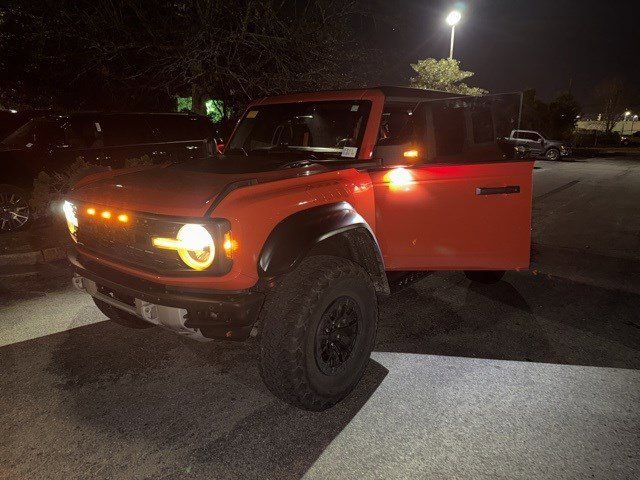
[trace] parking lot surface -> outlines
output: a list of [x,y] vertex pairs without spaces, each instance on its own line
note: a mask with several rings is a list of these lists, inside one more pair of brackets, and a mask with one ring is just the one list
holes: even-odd
[[572,478],[633,479],[640,475],[640,159],[619,157],[555,163],[539,161],[534,176],[532,271],[508,273],[497,285],[472,284],[460,273],[436,273],[381,302],[377,345],[365,377],[355,392],[335,408],[322,413],[302,412],[275,399],[263,385],[256,369],[256,345],[215,342],[200,344],[159,329],[135,331],[107,322],[88,297],[69,288],[70,271],[63,265],[52,265],[29,276],[5,276],[0,283],[0,478],[118,479],[291,478]]

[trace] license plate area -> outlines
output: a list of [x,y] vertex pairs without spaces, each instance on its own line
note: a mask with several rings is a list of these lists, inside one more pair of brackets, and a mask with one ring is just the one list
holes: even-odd
[[103,295],[108,296],[125,304],[135,308],[136,307],[135,298],[131,296],[120,293],[101,285],[96,284],[97,292]]

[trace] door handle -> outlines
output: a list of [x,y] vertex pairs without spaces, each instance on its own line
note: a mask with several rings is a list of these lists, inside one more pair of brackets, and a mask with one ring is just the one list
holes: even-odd
[[520,185],[511,185],[513,186],[495,187],[480,187],[476,188],[476,195],[486,195],[507,194],[515,194],[520,193]]

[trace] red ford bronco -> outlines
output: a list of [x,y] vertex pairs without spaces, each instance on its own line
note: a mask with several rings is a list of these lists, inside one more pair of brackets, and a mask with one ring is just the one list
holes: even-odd
[[70,192],[63,208],[73,243],[69,257],[75,271],[74,285],[92,295],[98,308],[113,321],[136,329],[158,325],[195,339],[259,340],[260,374],[273,394],[303,409],[323,410],[337,403],[349,393],[362,377],[375,342],[378,300],[423,271],[462,270],[474,281],[498,281],[506,270],[527,269],[529,264],[532,173],[533,162],[496,141],[518,127],[519,96],[453,97],[446,93],[395,87],[356,90],[295,94],[261,99],[248,106],[221,156],[183,163],[99,173],[83,179]]

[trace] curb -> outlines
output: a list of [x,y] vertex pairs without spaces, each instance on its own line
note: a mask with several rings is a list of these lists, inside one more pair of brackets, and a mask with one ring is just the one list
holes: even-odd
[[35,251],[20,253],[0,255],[0,267],[4,266],[33,265],[47,263],[66,258],[66,247],[51,247],[44,249]]

